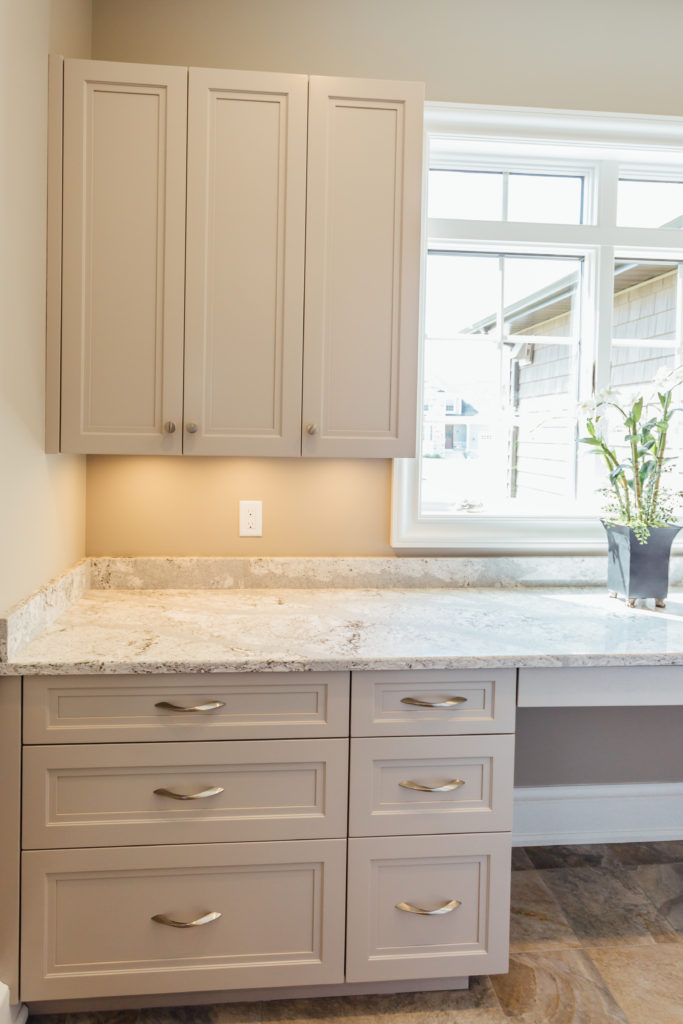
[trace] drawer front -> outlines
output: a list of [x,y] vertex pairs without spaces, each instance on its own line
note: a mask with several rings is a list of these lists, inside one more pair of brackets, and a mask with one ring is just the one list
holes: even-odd
[[243,741],[204,743],[63,745],[33,746],[24,748],[24,785],[23,848],[29,849],[223,842],[346,837],[348,739],[325,740]]
[[[345,840],[320,840],[307,842],[239,844],[213,844],[208,846],[27,852],[23,855],[22,998],[29,1000],[221,990],[237,988],[332,983],[343,981],[345,866]],[[197,927],[176,927],[153,920],[157,914],[184,924],[214,913],[221,916]]]
[[514,737],[506,735],[445,737],[354,738],[351,744],[350,820],[349,835],[357,837],[510,830],[512,826],[512,809]]
[[455,671],[398,671],[353,673],[351,732],[353,736],[426,735],[494,733],[514,732],[516,685],[515,670],[473,671],[459,670]]
[[552,668],[520,669],[518,703],[519,707],[573,707],[680,706],[683,702],[683,668],[679,666],[624,666],[599,668]]
[[[355,839],[349,841],[347,944],[347,981],[354,982],[471,975],[506,972],[508,964],[509,902],[511,844],[509,834],[474,835]],[[421,914],[398,908],[398,904],[427,911],[446,910],[439,914]]]
[[240,673],[211,675],[27,677],[24,688],[24,739],[25,743],[114,742],[154,740],[253,739],[348,736],[348,673],[337,672]]

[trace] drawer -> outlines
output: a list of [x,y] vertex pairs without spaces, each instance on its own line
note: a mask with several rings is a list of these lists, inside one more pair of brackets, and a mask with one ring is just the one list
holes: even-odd
[[516,688],[516,670],[497,670],[490,672],[485,670],[431,671],[395,671],[355,672],[352,676],[352,700],[351,733],[355,736],[466,734],[514,732]]
[[358,837],[506,830],[512,829],[514,735],[455,737],[411,737],[353,738],[351,745],[350,803],[349,835]]
[[346,837],[348,739],[325,740],[227,741],[196,743],[66,745],[24,747],[24,794],[23,845],[25,849],[61,848]]
[[[347,981],[356,982],[501,973],[507,971],[508,957],[511,840],[508,834],[447,836],[349,839],[348,911],[347,922]],[[428,913],[409,912],[408,907],[418,908]]]
[[518,703],[520,707],[573,707],[680,706],[683,702],[683,666],[631,666],[596,668],[552,668],[520,669]]
[[[22,950],[22,999],[31,1000],[228,990],[236,988],[333,983],[343,981],[345,872],[345,840],[297,842],[30,852],[23,854]],[[221,916],[197,927],[175,927],[153,920],[156,915],[187,924],[215,912]]]
[[254,739],[348,736],[348,672],[305,672],[299,673],[237,673],[209,675],[101,676],[27,677],[24,686],[24,743],[115,742],[153,740]]

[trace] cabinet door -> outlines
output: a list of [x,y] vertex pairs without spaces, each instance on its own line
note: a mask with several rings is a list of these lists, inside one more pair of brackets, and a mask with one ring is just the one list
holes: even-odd
[[181,68],[72,60],[65,62],[64,88],[62,342],[62,450],[67,452],[153,454],[179,452],[181,447],[187,71]]
[[419,83],[314,77],[310,79],[303,419],[303,454],[310,456],[387,457],[415,455],[416,417],[423,89]]
[[188,454],[299,455],[305,223],[307,76],[235,71],[191,69],[189,91],[185,397],[184,451]]

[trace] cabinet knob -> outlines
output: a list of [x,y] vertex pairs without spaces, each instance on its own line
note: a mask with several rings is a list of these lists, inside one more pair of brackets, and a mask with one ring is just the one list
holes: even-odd
[[197,433],[198,429],[198,425],[194,422],[188,422],[186,425],[186,431],[191,434]]
[[306,425],[306,430],[309,435],[317,435],[319,427],[314,423],[310,423]]
[[175,433],[176,429],[176,422],[168,420],[165,425],[165,431],[169,434]]

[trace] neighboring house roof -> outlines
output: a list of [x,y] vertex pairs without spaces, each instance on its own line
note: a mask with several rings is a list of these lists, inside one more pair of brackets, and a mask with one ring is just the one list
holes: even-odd
[[[514,323],[514,335],[522,334],[547,321],[570,311],[575,286],[574,275],[570,275],[504,308],[505,321]],[[615,261],[615,294],[620,292],[677,270],[677,263]],[[480,334],[490,333],[496,327],[496,314],[494,313],[480,320],[463,330],[463,333]]]

